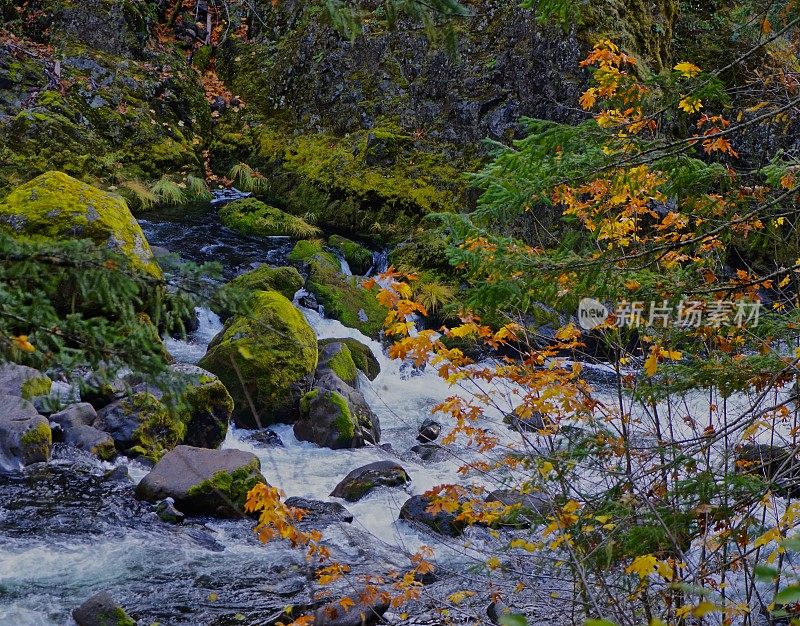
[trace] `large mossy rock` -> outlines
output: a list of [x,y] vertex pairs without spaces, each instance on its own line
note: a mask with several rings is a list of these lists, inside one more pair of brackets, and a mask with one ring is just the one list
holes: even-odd
[[326,316],[339,320],[346,326],[357,329],[366,335],[375,338],[380,336],[387,311],[377,300],[377,291],[364,288],[361,280],[354,276],[346,276],[342,273],[339,261],[333,254],[323,249],[320,243],[312,241],[299,241],[289,256],[289,260],[306,268],[308,272],[308,278],[306,282],[306,289],[315,295],[319,302],[323,305]]
[[225,205],[219,212],[220,219],[225,226],[247,235],[268,236],[286,236],[298,238],[307,238],[317,236],[321,232],[319,228],[307,223],[304,219],[291,215],[264,203],[254,198],[244,198]]
[[356,502],[375,489],[381,487],[397,487],[402,486],[410,482],[410,477],[401,465],[391,461],[379,461],[357,468],[352,471],[335,487],[330,496],[344,499],[350,502]]
[[225,319],[231,316],[236,308],[245,309],[250,295],[256,291],[277,291],[291,301],[296,292],[303,287],[304,280],[296,268],[292,266],[278,267],[274,268],[264,265],[244,274],[238,276],[219,289],[212,303],[212,309]]
[[7,395],[0,395],[0,471],[14,471],[32,463],[47,461],[50,457],[52,442],[52,433],[46,418],[38,414],[32,403],[17,396]]
[[247,494],[257,483],[267,483],[260,471],[260,460],[252,453],[234,449],[212,450],[180,445],[164,456],[136,488],[136,497],[150,501],[159,501],[169,497],[173,498],[178,509],[189,514],[203,514],[230,517],[242,514]]
[[[223,331],[214,338],[206,355],[198,364],[220,378],[234,399],[234,420],[238,426],[250,428],[267,426],[277,421],[290,420],[296,416],[297,402],[310,383],[317,365],[318,351],[316,335],[303,316],[286,297],[275,291],[261,291],[254,294],[250,302],[249,315],[235,317],[227,323]],[[254,409],[258,419],[253,414]]]
[[328,338],[319,341],[320,353],[322,353],[324,347],[332,343],[344,344],[349,350],[350,356],[358,370],[365,374],[369,380],[373,380],[380,374],[380,364],[370,348],[366,345],[353,338]]
[[117,448],[121,451],[130,454],[138,454],[156,460],[180,443],[207,448],[217,448],[225,439],[234,404],[232,398],[224,385],[215,375],[196,366],[181,364],[172,366],[164,381],[166,389],[170,382],[175,388],[166,392],[157,387],[142,385],[134,387],[131,394],[120,399],[101,409],[93,426],[111,435]]
[[90,239],[97,245],[124,256],[130,261],[133,267],[155,278],[162,278],[162,272],[154,257],[142,230],[125,203],[121,198],[81,182],[61,172],[52,171],[41,175],[16,189],[0,204],[0,225],[14,236],[42,241],[72,239]]

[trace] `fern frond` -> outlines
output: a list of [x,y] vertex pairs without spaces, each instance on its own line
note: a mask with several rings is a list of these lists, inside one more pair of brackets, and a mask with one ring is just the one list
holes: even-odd
[[154,193],[144,184],[140,181],[136,180],[127,180],[120,183],[120,193],[132,208],[138,208],[144,210],[150,209],[157,204],[158,199]]
[[164,205],[179,205],[187,202],[187,195],[184,189],[178,184],[164,176],[151,187],[151,191],[158,200],[158,203]]

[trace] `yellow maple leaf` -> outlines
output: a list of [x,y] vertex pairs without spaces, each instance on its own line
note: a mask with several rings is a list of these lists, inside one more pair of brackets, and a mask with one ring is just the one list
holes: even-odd
[[685,78],[692,78],[698,76],[702,70],[697,66],[689,62],[685,61],[677,64],[674,69],[682,74]]
[[625,570],[627,574],[636,573],[641,579],[645,578],[656,571],[658,560],[655,556],[649,554],[636,557],[630,565]]
[[459,604],[469,597],[476,595],[476,592],[472,591],[462,590],[452,594],[447,598],[449,602],[455,604]]
[[684,97],[679,103],[679,108],[689,114],[697,112],[704,107],[701,98],[691,97]]
[[539,472],[544,479],[555,469],[552,463],[548,461],[544,461],[539,468]]
[[644,364],[644,370],[647,375],[651,377],[655,375],[657,369],[658,359],[656,351],[651,351]]

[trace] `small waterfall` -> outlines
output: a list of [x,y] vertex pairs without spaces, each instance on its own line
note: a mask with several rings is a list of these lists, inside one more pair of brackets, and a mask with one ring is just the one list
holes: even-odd
[[383,273],[388,269],[389,248],[380,250],[373,251],[372,256],[372,265],[368,271],[366,276]]

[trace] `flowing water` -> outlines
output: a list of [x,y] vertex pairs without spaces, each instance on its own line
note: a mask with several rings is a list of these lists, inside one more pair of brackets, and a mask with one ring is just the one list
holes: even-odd
[[[57,445],[52,463],[16,475],[0,476],[0,626],[43,626],[71,624],[70,610],[94,593],[106,589],[145,624],[271,624],[286,605],[311,606],[312,582],[301,555],[282,545],[262,546],[254,537],[250,520],[194,520],[181,526],[166,525],[133,496],[134,485],[148,470],[123,458],[114,463],[127,466],[132,480],[115,480],[104,476],[113,467]],[[438,484],[455,481],[462,460],[457,449],[436,462],[424,462],[411,451],[420,424],[451,390],[432,372],[422,372],[387,359],[381,345],[354,330],[300,307],[320,338],[354,337],[370,347],[381,364],[381,374],[372,382],[362,377],[362,391],[381,421],[382,441],[392,446],[333,451],[295,439],[291,426],[274,426],[285,446],[260,449],[247,441],[248,432],[231,429],[223,446],[253,451],[260,458],[266,479],[289,495],[329,501],[329,492],[352,469],[377,460],[399,460],[413,479],[407,489],[381,489],[346,507],[354,514],[353,524],[334,523],[325,532],[335,555],[364,573],[409,565],[406,557],[424,544],[436,545],[437,539],[397,520],[400,508],[410,494],[421,493]],[[294,243],[288,239],[247,237],[226,229],[207,206],[150,214],[140,221],[149,241],[194,262],[218,261],[227,279],[262,263],[281,265]],[[185,340],[166,338],[168,348],[178,361],[193,363],[202,357],[210,340],[222,327],[218,316],[205,309],[198,309],[200,327]],[[439,546],[445,568],[460,571],[481,560],[477,551],[485,537],[478,532],[466,543]],[[385,265],[385,254],[375,254],[375,266]]]

